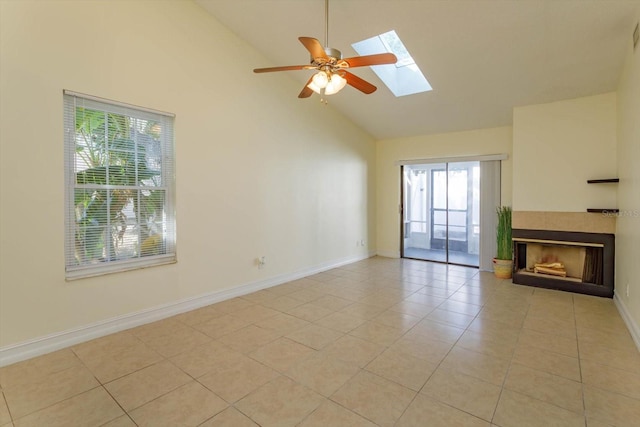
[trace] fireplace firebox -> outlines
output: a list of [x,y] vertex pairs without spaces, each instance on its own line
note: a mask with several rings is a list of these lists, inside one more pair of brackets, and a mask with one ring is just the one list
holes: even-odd
[[521,229],[513,229],[512,234],[514,249],[514,260],[513,283],[612,298],[614,293],[614,251],[615,247],[613,234]]

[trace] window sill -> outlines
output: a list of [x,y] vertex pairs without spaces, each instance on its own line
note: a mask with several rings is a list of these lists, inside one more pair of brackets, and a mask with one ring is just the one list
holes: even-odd
[[73,281],[86,278],[141,269],[163,265],[176,263],[177,259],[176,254],[170,255],[163,255],[151,257],[147,257],[142,260],[124,261],[116,264],[100,265],[94,265],[74,268],[66,271],[65,276],[66,281]]

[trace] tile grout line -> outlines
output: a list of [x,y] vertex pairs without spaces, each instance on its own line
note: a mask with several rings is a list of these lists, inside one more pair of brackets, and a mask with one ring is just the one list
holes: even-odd
[[[447,352],[440,360],[437,364],[435,368],[428,377],[425,382],[416,393],[411,401],[403,411],[394,424],[397,424],[398,422],[421,393],[424,388],[433,375],[439,368],[442,363],[451,352],[464,333],[464,331],[455,341],[451,346]],[[440,403],[455,409],[466,413],[479,419],[481,419],[470,413],[463,411],[459,408],[456,408],[446,403],[436,399],[430,398]],[[430,313],[436,310],[439,306],[443,304],[449,300],[450,296],[449,296],[432,310]],[[479,312],[474,316],[474,320],[476,319],[480,312]],[[415,325],[405,333],[407,333],[415,327]],[[465,332],[468,328],[469,324],[464,330]],[[479,272],[473,275],[474,278]],[[426,319],[426,316],[421,319],[423,320]],[[457,289],[459,290],[464,284]]]
[[576,302],[574,295],[571,296],[572,303],[571,305],[573,313],[572,319],[573,321],[576,333],[575,332],[576,345],[578,364],[580,375],[580,385],[582,406],[583,410],[582,413],[584,420],[585,427],[587,427],[587,415],[588,415],[586,402],[585,397],[585,388],[583,371],[582,366],[582,360],[580,356],[580,341],[578,337],[578,330],[576,318],[575,304]]
[[[101,386],[105,391],[118,406],[128,418],[132,421],[134,425],[138,426],[138,425],[133,419],[129,413],[129,412],[124,409],[121,404],[117,400],[109,391],[105,386],[101,384]],[[109,423],[114,420],[110,420],[103,424],[104,425]],[[113,418],[115,419],[119,418],[117,417],[118,418]]]
[[[519,328],[518,337],[516,341],[516,347],[514,347],[514,350],[511,355],[507,369],[500,388],[500,392],[490,422],[494,425],[494,419],[504,391],[506,382],[512,367],[514,356],[515,350],[517,346],[520,341],[524,327],[524,322],[531,307],[531,301],[529,301],[527,305],[527,309],[524,315],[521,327]],[[534,295],[533,291],[531,295]]]
[[4,388],[0,391],[2,395],[2,400],[4,403],[10,418],[10,421],[8,422],[12,423],[15,421],[12,412],[11,414],[11,410],[9,407],[4,391],[5,390]]
[[[133,424],[137,426],[137,423],[133,420],[129,414],[115,398],[109,391],[101,381],[96,377],[94,372],[90,369],[75,351],[70,347],[69,349],[79,361],[92,375],[99,385],[110,397],[114,402],[133,423]],[[110,420],[102,424],[104,425],[118,418],[117,417],[112,420]]]

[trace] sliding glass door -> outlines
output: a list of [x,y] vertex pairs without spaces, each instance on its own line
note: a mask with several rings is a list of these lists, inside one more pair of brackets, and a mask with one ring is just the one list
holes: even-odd
[[403,166],[402,178],[403,202],[402,241],[402,257],[472,266],[479,266],[480,222],[480,163],[476,162],[434,163]]

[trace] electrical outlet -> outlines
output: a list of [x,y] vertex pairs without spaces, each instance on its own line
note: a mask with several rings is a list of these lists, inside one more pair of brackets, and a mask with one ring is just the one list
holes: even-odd
[[360,246],[365,246],[365,241],[363,238],[360,243],[362,245]]
[[258,268],[261,269],[265,266],[266,262],[266,258],[265,256],[262,256],[258,257],[256,261],[257,261]]

